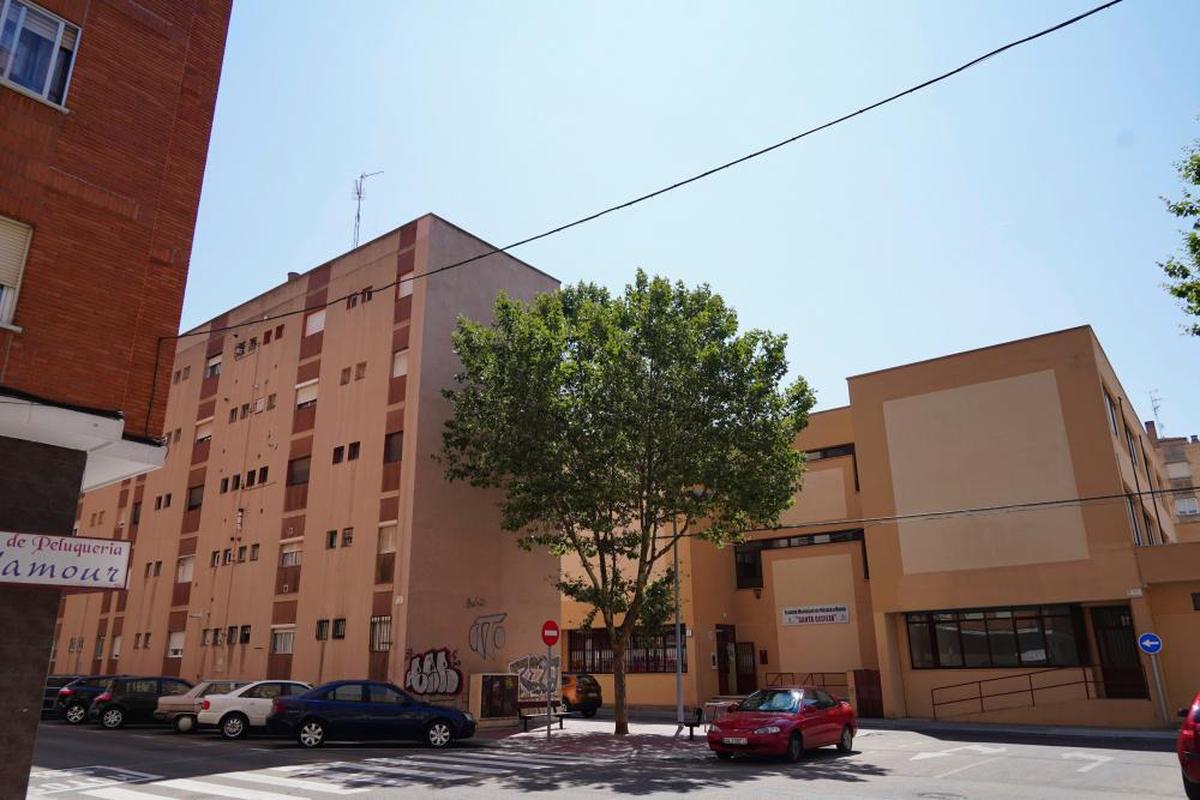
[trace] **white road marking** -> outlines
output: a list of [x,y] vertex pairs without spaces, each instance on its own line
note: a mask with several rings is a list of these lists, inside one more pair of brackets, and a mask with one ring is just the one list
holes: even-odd
[[366,771],[421,778],[426,779],[434,778],[451,779],[466,779],[474,776],[468,774],[449,775],[441,776],[433,774],[427,769],[410,769],[374,763],[360,762],[327,762],[322,766],[362,772]]
[[114,786],[98,789],[84,791],[80,794],[90,797],[100,798],[100,800],[176,800],[165,796],[140,790],[136,791]]
[[994,761],[1000,760],[1003,756],[992,756],[994,757],[988,758],[934,775],[933,778],[938,779],[948,777],[982,765]]
[[929,752],[921,752],[911,757],[910,761],[915,761],[948,756],[957,753],[965,752],[969,751],[984,754],[994,754],[1006,752],[1008,748],[1002,747],[990,747],[982,745],[966,745],[941,751]]
[[440,762],[433,760],[426,761],[424,756],[416,758],[391,758],[369,759],[371,763],[393,764],[403,766],[414,766],[425,767],[434,771],[446,769],[456,771],[471,773],[497,775],[512,773],[514,768],[498,768],[494,766],[488,766],[464,764],[460,762]]
[[192,792],[205,796],[229,797],[238,800],[297,800],[297,796],[248,789],[241,787],[225,785],[190,779],[175,779],[152,784],[154,786]]
[[1061,754],[1061,758],[1066,759],[1070,759],[1087,760],[1093,762],[1080,767],[1075,771],[1079,773],[1086,773],[1108,762],[1113,760],[1113,756],[1105,756],[1078,751],[1070,751]]
[[[483,764],[507,767],[518,770],[529,769],[550,769],[562,765],[554,764],[536,763],[529,760],[523,760],[515,757],[495,756],[488,754],[471,754],[467,760]],[[462,763],[462,756],[429,753],[418,756],[418,759],[444,761],[455,763]]]
[[364,788],[348,788],[335,784],[303,779],[290,778],[247,771],[222,773],[218,777],[271,785],[289,788],[323,792],[342,795],[360,793],[368,790]]

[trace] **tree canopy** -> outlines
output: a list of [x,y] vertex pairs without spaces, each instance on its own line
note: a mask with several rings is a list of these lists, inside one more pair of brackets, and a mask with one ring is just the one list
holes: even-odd
[[1200,336],[1200,201],[1188,187],[1200,187],[1200,139],[1190,146],[1183,160],[1177,165],[1180,178],[1184,184],[1182,196],[1177,200],[1164,199],[1171,214],[1188,223],[1188,227],[1183,233],[1183,253],[1180,257],[1172,256],[1159,264],[1170,280],[1166,285],[1168,292],[1182,302],[1185,313],[1198,320],[1186,326],[1191,335]]
[[639,272],[619,297],[591,283],[580,283],[526,302],[499,295],[490,326],[461,318],[452,342],[462,365],[456,387],[445,392],[454,407],[443,434],[443,460],[448,478],[503,490],[502,522],[523,547],[579,556],[583,574],[563,576],[558,589],[592,608],[588,623],[599,615],[614,647],[617,733],[625,733],[623,653],[636,629],[660,625],[669,612],[673,574],[655,566],[682,536],[695,536],[720,545],[739,539],[748,530],[772,526],[800,486],[804,460],[793,446],[795,434],[805,426],[814,395],[801,377],[784,386],[786,337],[758,330],[739,333],[736,313],[705,285],[693,289]]

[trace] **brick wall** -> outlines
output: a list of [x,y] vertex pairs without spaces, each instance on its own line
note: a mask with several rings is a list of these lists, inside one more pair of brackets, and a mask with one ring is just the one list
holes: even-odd
[[67,113],[0,85],[0,214],[33,225],[34,231],[14,321],[24,332],[0,331],[0,384],[59,401],[125,412],[129,434],[160,435],[174,348],[173,342],[163,342],[153,406],[148,413],[159,336],[172,336],[177,330],[231,4],[230,0],[38,0],[39,4],[83,29],[66,103]]

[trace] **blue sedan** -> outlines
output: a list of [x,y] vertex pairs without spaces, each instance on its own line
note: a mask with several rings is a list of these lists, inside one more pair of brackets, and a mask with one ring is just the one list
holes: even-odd
[[392,684],[373,681],[334,681],[319,686],[301,695],[277,697],[266,720],[267,726],[272,733],[295,738],[303,747],[314,748],[332,740],[409,740],[422,742],[434,748],[444,748],[456,740],[474,736],[476,722],[472,715],[457,709],[419,702]]

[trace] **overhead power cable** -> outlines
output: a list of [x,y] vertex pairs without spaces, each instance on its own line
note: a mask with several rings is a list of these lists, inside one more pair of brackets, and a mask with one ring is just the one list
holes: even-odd
[[[401,284],[459,268],[496,254],[505,253],[522,246],[544,239],[699,181],[736,166],[760,157],[810,136],[872,111],[930,87],[966,71],[995,56],[1071,26],[1120,3],[1125,0],[1110,1],[1044,29],[996,48],[941,74],[848,113],[771,144],[654,190],[511,243],[503,247],[491,247],[476,255],[420,273],[400,278],[374,291],[385,291]],[[225,326],[159,337],[151,389],[151,402],[147,410],[147,425],[156,387],[162,342],[229,331],[250,325],[262,324],[330,307],[349,300],[356,292],[323,303]]]

